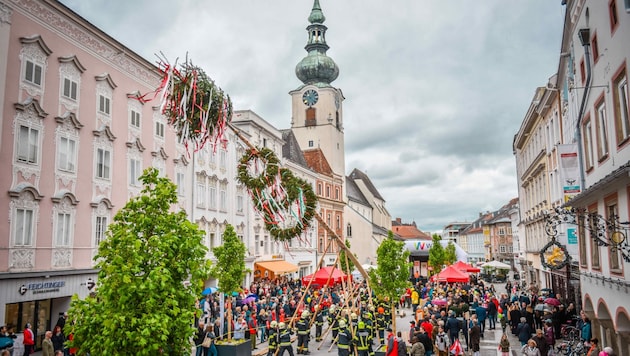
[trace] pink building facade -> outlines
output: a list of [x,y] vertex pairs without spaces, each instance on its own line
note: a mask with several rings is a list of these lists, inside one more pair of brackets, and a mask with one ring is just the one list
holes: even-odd
[[158,102],[140,103],[135,96],[155,90],[161,79],[155,66],[101,31],[61,4],[52,0],[0,0],[0,111],[2,118],[0,129],[0,191],[0,215],[3,221],[0,225],[0,325],[13,324],[18,331],[29,321],[40,336],[56,322],[58,315],[67,309],[73,294],[83,297],[89,293],[91,284],[97,277],[92,260],[99,242],[118,209],[142,189],[138,178],[146,167],[154,166],[179,185],[182,208],[187,204],[185,195],[191,175],[183,146],[178,144],[175,134],[157,108]]

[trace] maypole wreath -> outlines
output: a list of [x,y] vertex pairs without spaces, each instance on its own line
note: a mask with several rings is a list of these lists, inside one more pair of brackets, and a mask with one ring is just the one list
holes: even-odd
[[161,84],[154,92],[153,98],[147,98],[148,93],[135,98],[143,103],[152,100],[156,97],[160,96],[160,112],[167,117],[169,123],[176,131],[177,135],[188,150],[191,146],[196,151],[202,148],[207,141],[213,140],[216,148],[216,143],[220,142],[225,145],[226,140],[223,138],[227,125],[231,121],[233,112],[232,103],[229,95],[225,94],[222,89],[215,84],[200,67],[194,65],[188,59],[178,67],[176,63],[172,65],[162,58],[158,63],[158,68],[162,76]]
[[317,203],[317,198],[310,184],[301,178],[295,177],[291,171],[279,166],[279,160],[274,152],[268,148],[249,148],[242,157],[238,166],[238,180],[247,187],[253,202],[254,207],[263,219],[266,228],[274,239],[278,241],[288,241],[301,234],[310,224],[314,216]]

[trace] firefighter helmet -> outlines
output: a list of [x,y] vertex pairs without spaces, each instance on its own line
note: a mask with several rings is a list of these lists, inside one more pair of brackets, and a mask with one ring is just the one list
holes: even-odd
[[304,310],[301,315],[302,318],[307,318],[309,316],[309,312],[306,310]]
[[278,325],[277,321],[274,320],[270,322],[270,327],[272,328],[276,328]]
[[280,322],[278,325],[279,329],[284,329],[286,328],[286,324],[284,322]]
[[339,321],[339,327],[341,328],[345,328],[346,326],[346,321],[343,319]]

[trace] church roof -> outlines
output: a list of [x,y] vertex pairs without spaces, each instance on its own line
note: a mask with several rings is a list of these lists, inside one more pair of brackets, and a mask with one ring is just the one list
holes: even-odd
[[327,175],[332,176],[333,172],[322,150],[318,148],[303,151],[304,157],[309,167],[318,173]]
[[346,176],[346,193],[349,200],[352,200],[366,206],[371,207],[370,203],[364,195],[356,184],[354,180]]
[[288,129],[280,130],[281,131],[284,144],[282,148],[282,156],[287,159],[301,166],[308,168],[309,166],[300,147],[294,134],[292,130]]
[[374,197],[380,199],[380,200],[385,201],[369,178],[368,175],[361,171],[355,168],[351,173],[349,177],[352,179],[356,180],[358,179],[363,181],[367,188]]

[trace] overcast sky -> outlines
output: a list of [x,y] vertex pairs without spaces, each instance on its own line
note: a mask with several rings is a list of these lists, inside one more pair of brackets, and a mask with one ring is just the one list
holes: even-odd
[[[356,168],[367,173],[385,200],[392,218],[400,217],[404,222],[415,222],[422,231],[439,232],[449,221],[474,221],[480,212],[496,210],[518,195],[512,140],[517,131],[538,86],[544,86],[557,69],[565,8],[559,0],[319,0],[326,19],[328,54],[340,67],[340,76],[332,84],[344,92],[344,122],[346,146],[346,174]],[[290,128],[291,114],[289,91],[301,85],[294,72],[295,66],[306,54],[308,16],[313,4],[313,0],[89,0],[61,0],[69,7],[131,49],[154,63],[156,53],[163,52],[170,61],[188,56],[205,70],[232,98],[236,110],[252,110],[279,129]]]

